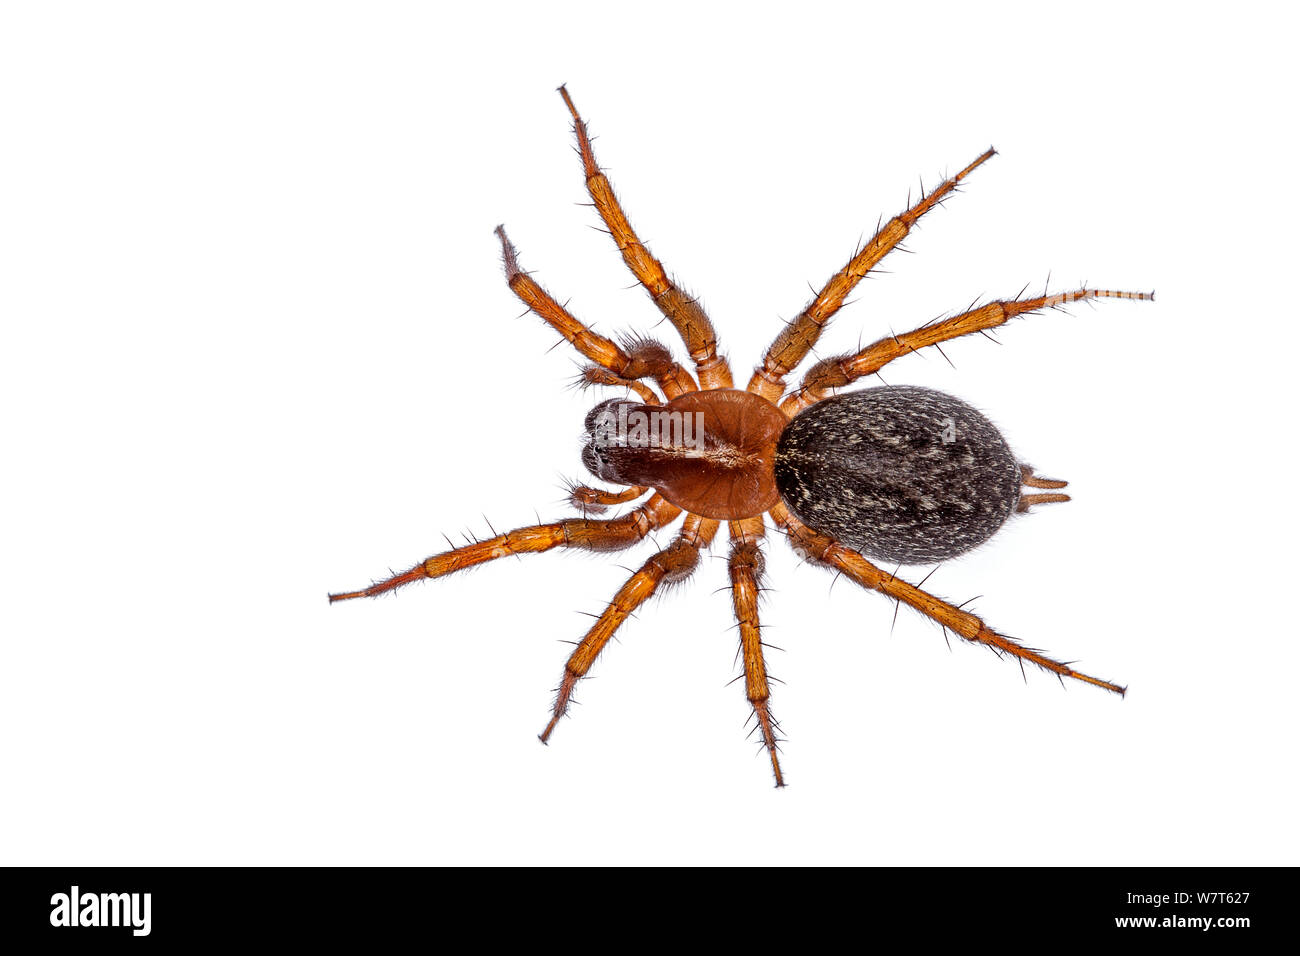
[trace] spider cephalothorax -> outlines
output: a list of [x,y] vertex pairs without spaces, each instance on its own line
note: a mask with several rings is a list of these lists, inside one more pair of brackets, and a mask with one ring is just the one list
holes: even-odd
[[[778,787],[783,782],[757,610],[766,514],[805,558],[916,609],[959,636],[1065,676],[1123,695],[1124,688],[1076,671],[998,633],[975,616],[876,567],[867,556],[893,564],[933,563],[964,553],[991,537],[1011,514],[1037,504],[1070,500],[1057,490],[1029,494],[1022,489],[1061,489],[1066,483],[1039,478],[1017,459],[996,428],[974,408],[947,394],[916,387],[879,387],[833,396],[829,393],[876,372],[895,358],[953,338],[997,327],[1015,316],[1094,297],[1152,299],[1154,294],[1086,289],[986,304],[811,366],[798,386],[788,390],[785,379],[808,355],[826,325],[856,284],[905,238],[914,224],[993,154],[991,149],[884,225],[777,336],[744,390],[736,390],[710,321],[695,299],[681,291],[640,242],[594,156],[586,128],[566,90],[559,89],[572,115],[589,194],[629,268],[682,338],[694,366],[693,376],[661,343],[642,339],[620,345],[585,326],[519,267],[515,249],[498,226],[508,286],[593,364],[582,373],[585,384],[628,387],[641,399],[602,401],[587,417],[582,460],[592,474],[623,489],[572,488],[572,499],[585,516],[531,526],[432,556],[409,570],[357,592],[330,595],[330,601],[378,595],[415,580],[438,577],[504,556],[565,548],[605,551],[625,550],[686,513],[675,540],[644,563],[615,596],[570,656],[542,739],[545,743],[568,708],[574,689],[622,622],[663,584],[687,578],[726,520],[731,541],[729,570],[747,693]],[[591,519],[585,513],[646,498],[620,518]]]

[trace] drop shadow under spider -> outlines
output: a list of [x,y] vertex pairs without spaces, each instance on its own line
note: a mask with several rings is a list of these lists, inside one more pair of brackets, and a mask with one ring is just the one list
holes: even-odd
[[[686,514],[674,541],[646,561],[614,596],[568,659],[542,739],[546,743],[568,708],[574,690],[621,624],[660,587],[689,578],[725,520],[731,541],[728,565],[748,702],[778,787],[784,785],[757,608],[764,561],[761,543],[767,514],[800,556],[921,612],[961,638],[1049,671],[1123,695],[1124,687],[1076,671],[993,630],[978,617],[879,567],[939,562],[971,550],[994,534],[1012,514],[1038,504],[1068,501],[1063,482],[1043,479],[1018,460],[996,428],[977,410],[950,395],[924,388],[884,386],[831,395],[910,352],[1002,325],[1016,316],[1092,298],[1153,299],[1155,294],[1086,289],[988,303],[811,365],[795,388],[785,384],[854,287],[902,241],[920,218],[944,200],[995,151],[987,151],[882,226],[777,335],[743,391],[734,388],[730,366],[720,353],[713,325],[697,301],[678,287],[638,238],[595,157],[586,127],[565,87],[558,89],[572,116],[588,193],[628,267],[681,337],[695,369],[692,375],[661,342],[642,338],[620,344],[590,330],[523,270],[503,227],[497,228],[510,290],[589,361],[582,383],[627,388],[641,400],[605,400],[587,416],[583,462],[591,473],[623,490],[574,486],[570,498],[585,516],[522,528],[442,553],[360,591],[331,594],[330,602],[382,594],[419,579],[440,577],[499,558],[564,548],[606,552],[625,550]],[[619,518],[592,519],[585,514],[645,498],[644,502]]]

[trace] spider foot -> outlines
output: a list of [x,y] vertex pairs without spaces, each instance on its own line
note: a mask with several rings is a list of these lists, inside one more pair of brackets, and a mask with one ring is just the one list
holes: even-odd
[[566,713],[575,686],[580,676],[570,671],[566,670],[565,674],[557,693],[552,716],[543,732],[538,735],[540,741],[544,744],[549,744],[549,739],[558,722]]
[[376,597],[382,594],[393,590],[405,584],[428,577],[425,565],[420,565],[403,573],[394,575],[387,579],[373,584],[369,587],[358,591],[328,594],[328,598],[330,605],[339,601],[350,600],[363,597]]
[[777,739],[775,732],[778,726],[770,713],[767,700],[758,700],[753,702],[753,712],[771,761],[776,787],[780,788],[785,786],[779,762]]

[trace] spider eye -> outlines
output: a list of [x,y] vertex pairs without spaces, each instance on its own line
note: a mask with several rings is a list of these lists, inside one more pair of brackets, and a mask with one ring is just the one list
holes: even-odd
[[584,427],[589,433],[593,433],[599,428],[607,428],[618,419],[616,406],[624,401],[620,399],[610,399],[595,406],[587,415],[584,422]]
[[617,470],[610,457],[610,449],[598,442],[589,440],[582,450],[581,457],[584,467],[594,476],[606,481],[622,483]]

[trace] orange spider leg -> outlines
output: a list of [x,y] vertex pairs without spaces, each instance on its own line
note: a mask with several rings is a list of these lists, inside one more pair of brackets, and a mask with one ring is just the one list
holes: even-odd
[[599,513],[605,510],[608,506],[630,502],[646,494],[650,489],[646,487],[632,486],[616,492],[570,483],[568,487],[569,499],[574,506],[581,509],[585,515],[588,511]]
[[597,381],[593,384],[622,384],[648,377],[656,379],[670,398],[688,391],[698,390],[694,380],[672,357],[668,349],[652,339],[636,339],[625,349],[606,337],[592,331],[563,307],[526,272],[518,265],[518,252],[508,238],[502,225],[495,229],[502,244],[503,261],[508,284],[517,297],[533,312],[553,327],[580,353],[606,371],[617,381],[611,382]]
[[635,510],[616,518],[604,520],[569,519],[554,523],[529,526],[432,556],[411,569],[359,591],[328,595],[330,603],[354,598],[376,596],[417,580],[440,577],[506,556],[545,552],[557,547],[601,551],[623,550],[636,544],[652,531],[673,521],[682,511],[656,494]]
[[895,359],[925,347],[1002,325],[1014,317],[1046,308],[1053,309],[1075,301],[1105,297],[1144,300],[1153,300],[1155,294],[1086,289],[1016,300],[996,301],[905,333],[884,338],[854,354],[834,357],[820,361],[809,369],[799,387],[781,403],[782,410],[792,415],[824,398],[831,389],[841,387],[874,373]]
[[509,287],[528,308],[558,331],[579,353],[601,366],[619,375],[630,361],[627,353],[611,340],[594,332],[573,316],[523,270],[518,266],[518,251],[509,240],[502,225],[495,230],[501,242],[504,267]]
[[765,664],[757,606],[759,589],[764,567],[764,559],[759,543],[764,534],[764,519],[760,516],[730,522],[731,548],[729,567],[735,614],[739,625],[740,647],[743,656],[747,698],[751,706],[764,745],[769,755],[777,787],[783,787],[784,783],[778,757],[778,741],[776,736],[779,726],[771,715],[769,707],[770,695],[769,680]]
[[627,346],[632,361],[625,374],[632,378],[651,377],[657,382],[667,398],[671,400],[685,393],[699,390],[699,386],[689,372],[673,359],[670,350],[658,340],[641,338],[629,342]]
[[802,361],[815,344],[824,328],[856,285],[905,238],[918,220],[947,197],[971,172],[994,155],[995,151],[990,148],[954,177],[946,180],[908,209],[885,224],[852,258],[843,269],[833,275],[806,308],[779,333],[765,355],[763,364],[755,370],[747,389],[777,404],[785,390],[784,377]]
[[654,379],[670,400],[688,392],[700,390],[690,373],[674,360],[668,348],[659,341],[648,338],[635,338],[625,344],[631,361],[623,373],[628,378],[650,377]]
[[812,561],[837,569],[866,589],[878,591],[912,607],[969,642],[978,643],[1036,665],[1061,677],[1069,677],[1124,696],[1126,688],[1076,671],[1065,664],[1055,661],[992,630],[978,617],[897,578],[881,570],[856,551],[802,524],[781,504],[769,512],[778,525],[784,529],[793,547]]
[[635,391],[646,405],[661,406],[663,402],[655,391],[643,382],[622,377],[607,369],[595,366],[583,368],[579,383],[584,386],[596,385],[601,386],[621,386]]
[[574,120],[574,129],[583,163],[587,190],[630,270],[649,294],[657,307],[679,332],[694,363],[701,387],[705,389],[732,387],[731,372],[726,360],[719,355],[716,335],[710,320],[697,301],[677,287],[669,278],[662,265],[640,241],[622,208],[608,179],[596,162],[586,127],[565,87],[561,86],[559,90]]
[[697,568],[700,550],[709,546],[717,531],[720,522],[689,513],[680,532],[671,545],[650,558],[620,589],[568,659],[553,707],[552,717],[539,737],[546,744],[558,722],[565,714],[577,682],[585,676],[605,646],[628,616],[657,590],[661,584],[671,584],[685,580]]

